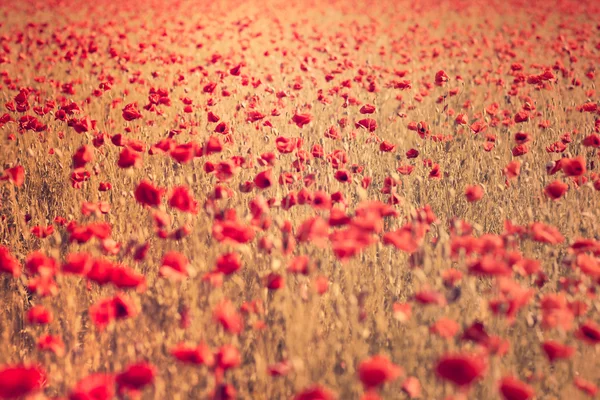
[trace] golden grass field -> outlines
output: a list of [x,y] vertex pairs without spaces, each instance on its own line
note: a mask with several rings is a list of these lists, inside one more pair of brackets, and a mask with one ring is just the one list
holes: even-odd
[[165,399],[509,399],[595,399],[600,378],[600,238],[599,107],[600,5],[591,1],[383,1],[289,2],[95,1],[0,2],[0,398],[99,400],[118,398]]

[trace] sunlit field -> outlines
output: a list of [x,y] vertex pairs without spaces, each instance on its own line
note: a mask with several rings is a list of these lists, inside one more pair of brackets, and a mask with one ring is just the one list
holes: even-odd
[[209,399],[302,400],[449,399],[596,399],[600,380],[600,101],[600,3],[585,1],[298,1],[13,1],[3,0],[0,11],[0,399]]

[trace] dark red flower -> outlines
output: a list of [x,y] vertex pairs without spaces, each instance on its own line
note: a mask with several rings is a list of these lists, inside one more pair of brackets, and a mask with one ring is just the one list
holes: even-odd
[[600,146],[600,134],[594,133],[585,138],[582,142],[583,145],[587,147],[599,148]]
[[160,205],[162,197],[165,191],[163,189],[155,187],[150,181],[146,180],[142,180],[138,185],[134,193],[136,201],[143,205],[147,205],[153,207]]
[[577,338],[591,345],[594,345],[600,343],[600,326],[592,321],[588,320],[581,325],[579,329],[576,333]]
[[257,187],[261,189],[265,189],[273,185],[273,174],[272,169],[268,169],[268,170],[263,171],[256,175],[254,179],[254,183]]
[[122,372],[116,375],[116,382],[119,388],[138,390],[148,385],[153,383],[156,373],[156,368],[152,365],[146,362],[142,362],[130,365]]
[[385,152],[391,152],[395,151],[396,147],[395,145],[389,142],[385,141],[384,141],[380,143],[380,148],[379,146],[380,151]]
[[312,118],[312,114],[297,114],[297,113],[292,117],[292,121],[300,128],[301,128],[311,122]]
[[137,119],[142,118],[142,116],[138,109],[137,103],[130,103],[123,108],[122,113],[123,118],[127,121],[131,121]]
[[463,354],[445,354],[438,362],[436,366],[436,372],[439,377],[445,380],[447,380],[458,386],[467,386],[483,376],[486,370],[486,363],[480,356]]
[[92,321],[100,331],[102,330],[107,326],[115,319],[123,319],[133,317],[137,312],[131,300],[123,294],[119,293],[115,297],[102,299],[94,304],[89,309],[89,314]]
[[566,192],[568,189],[568,185],[562,182],[558,181],[553,181],[545,187],[544,192],[547,196],[553,200],[557,200],[563,196]]
[[343,169],[339,169],[335,174],[334,176],[336,180],[342,183],[347,183],[351,181],[352,177],[349,171]]
[[363,114],[372,114],[376,111],[376,107],[374,105],[368,104],[364,104],[360,109],[360,113]]
[[205,365],[212,367],[215,361],[213,353],[209,347],[203,343],[201,343],[197,346],[188,346],[182,343],[180,343],[170,351],[170,354],[177,359],[182,362],[187,363],[198,365]]
[[435,75],[435,83],[437,86],[441,86],[445,83],[448,82],[449,78],[447,74],[442,70],[439,70]]
[[285,279],[282,275],[275,273],[269,273],[264,279],[266,287],[271,290],[277,290],[283,288],[285,284]]
[[376,120],[369,118],[365,118],[367,119],[362,119],[355,123],[355,127],[358,128],[362,128],[366,129],[370,132],[374,132],[377,128],[377,124]]

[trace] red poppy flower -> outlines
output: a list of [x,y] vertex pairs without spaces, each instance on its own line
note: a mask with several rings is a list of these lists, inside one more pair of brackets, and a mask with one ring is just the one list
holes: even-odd
[[575,350],[573,347],[556,342],[557,341],[548,340],[542,344],[542,348],[550,362],[553,362],[560,359],[568,359],[574,354]]
[[226,370],[238,367],[242,363],[241,355],[239,351],[235,346],[228,344],[221,346],[215,354],[215,360],[216,366],[222,370]]
[[241,259],[238,253],[228,253],[219,256],[217,260],[216,267],[217,271],[227,275],[233,274],[241,268]]
[[140,153],[131,149],[128,147],[124,147],[120,153],[119,158],[117,164],[120,168],[139,168],[142,163],[142,157]]
[[21,187],[23,185],[24,181],[25,170],[23,166],[18,165],[11,168],[4,169],[4,175],[0,176],[0,180],[7,180],[12,183],[17,187]]
[[255,122],[260,120],[266,117],[266,115],[258,111],[254,110],[253,111],[249,111],[247,114],[246,121],[249,122]]
[[379,146],[380,151],[385,152],[391,152],[395,151],[396,147],[395,145],[389,142],[385,141],[384,141],[380,143],[380,148]]
[[294,400],[336,400],[337,396],[331,391],[323,387],[316,385],[303,390],[295,395]]
[[351,181],[351,176],[350,172],[346,170],[341,169],[337,171],[336,172],[334,176],[336,180],[343,183],[347,183]]
[[201,343],[197,346],[191,347],[181,343],[171,349],[170,354],[178,360],[182,362],[187,363],[198,365],[205,365],[212,367],[214,363],[215,359],[213,353],[209,347],[203,343]]
[[237,334],[241,333],[244,327],[244,321],[241,315],[237,311],[233,305],[230,300],[225,299],[215,306],[213,313],[214,320],[218,322],[222,325],[225,330],[233,334]]
[[234,243],[248,243],[255,237],[255,231],[251,227],[243,225],[236,221],[216,221],[213,226],[212,233],[214,238],[219,242],[228,241]]
[[585,159],[581,156],[572,159],[566,158],[561,160],[561,167],[566,176],[573,176],[575,177],[584,175],[586,171]]
[[142,118],[142,116],[138,109],[137,103],[130,103],[123,108],[122,113],[123,118],[127,121],[132,121],[136,119]]
[[557,200],[563,196],[566,192],[568,189],[568,185],[559,181],[553,181],[545,187],[544,192],[547,196],[553,200]]
[[600,343],[600,326],[592,321],[588,320],[580,326],[579,330],[576,333],[577,338],[591,345],[594,345]]
[[527,121],[530,119],[530,115],[525,111],[521,111],[517,113],[516,113],[514,117],[514,121],[517,123],[522,123]]
[[162,197],[165,191],[164,189],[158,188],[153,185],[150,181],[146,180],[142,180],[138,185],[134,193],[136,201],[143,205],[147,205],[151,207],[155,207],[160,205]]
[[319,275],[321,276],[317,276],[314,280],[314,286],[316,291],[319,295],[323,295],[324,294],[328,291],[329,287],[329,279],[325,276]]
[[37,305],[28,310],[27,315],[27,319],[28,323],[32,324],[36,324],[45,325],[50,323],[53,319],[52,313],[44,307],[40,305]]
[[282,275],[275,273],[269,273],[264,279],[264,286],[271,290],[278,290],[284,287],[285,285],[285,279]]
[[370,132],[374,132],[377,128],[377,124],[376,120],[369,118],[365,118],[367,119],[362,119],[355,123],[355,127],[358,128],[362,128],[366,129]]
[[35,366],[20,365],[8,366],[0,366],[0,398],[7,399],[15,399],[32,394],[41,390],[45,384],[46,380],[46,373],[41,367]]
[[445,83],[448,82],[449,78],[447,74],[442,70],[439,70],[435,75],[435,83],[437,86],[441,86]]
[[119,388],[122,389],[138,390],[148,385],[153,383],[156,373],[156,368],[151,364],[144,362],[129,365],[124,371],[116,375],[116,382]]
[[170,251],[164,255],[160,269],[160,275],[167,278],[175,280],[181,280],[185,279],[188,275],[188,261],[186,257],[182,254],[178,252],[174,251]]
[[515,378],[510,376],[502,378],[499,385],[499,390],[501,394],[505,400],[527,400],[533,398],[535,394],[534,390],[530,386]]
[[123,294],[118,294],[111,298],[102,299],[94,304],[89,309],[89,314],[92,321],[100,331],[102,330],[107,326],[115,319],[124,319],[135,316],[137,312],[131,300]]
[[298,273],[308,275],[310,271],[311,267],[310,260],[308,256],[297,256],[290,261],[287,268],[287,271],[293,273]]
[[362,106],[359,111],[362,114],[372,114],[376,111],[376,107],[374,105],[368,104],[366,104]]
[[113,375],[103,374],[93,374],[86,377],[79,381],[71,391],[69,395],[69,400],[87,400],[91,399],[98,400],[109,400],[114,397],[115,387],[115,381]]
[[486,362],[479,356],[463,354],[445,354],[438,362],[436,366],[436,372],[439,377],[445,380],[447,380],[458,386],[466,386],[470,385],[476,380],[482,377],[486,370]]
[[312,118],[312,114],[297,114],[297,113],[292,117],[292,121],[300,128],[301,128],[311,122]]
[[466,187],[465,192],[465,196],[468,202],[474,202],[478,201],[482,198],[484,194],[483,189],[481,186],[477,185],[471,185]]
[[459,326],[457,322],[453,320],[448,318],[442,317],[435,322],[435,324],[430,327],[430,332],[438,335],[444,338],[451,338],[455,336],[459,330]]
[[268,169],[268,170],[263,171],[256,175],[254,179],[254,183],[257,187],[261,189],[265,189],[273,185],[273,174],[272,169]]
[[580,377],[575,377],[574,380],[574,385],[581,391],[587,394],[587,395],[591,397],[595,397],[599,390],[597,386],[597,385],[590,381],[584,379]]
[[365,388],[368,389],[376,387],[385,383],[396,379],[404,373],[401,367],[394,364],[385,356],[381,355],[377,355],[362,361],[358,368],[359,377]]
[[146,281],[144,275],[136,273],[134,270],[125,266],[121,265],[111,269],[110,274],[110,281],[118,288],[136,288],[145,286]]
[[172,159],[181,164],[186,164],[190,162],[199,152],[200,154],[199,146],[193,142],[181,144],[175,146],[170,150],[169,155]]
[[600,134],[594,133],[585,138],[582,142],[583,145],[587,147],[600,148]]
[[88,163],[92,161],[94,157],[94,151],[93,147],[89,146],[81,146],[75,153],[72,157],[73,163],[73,168],[79,168],[84,167]]
[[198,212],[198,203],[193,197],[193,195],[189,189],[185,186],[177,186],[172,189],[169,201],[170,206],[184,212],[195,214]]
[[302,140],[297,138],[290,138],[278,136],[275,141],[277,149],[280,153],[284,153],[284,154],[293,152],[295,148],[300,148],[302,144]]
[[21,266],[17,259],[10,253],[9,249],[1,245],[0,246],[0,272],[4,272],[10,274],[15,278],[20,276],[21,272]]
[[62,340],[59,336],[43,335],[39,337],[37,344],[37,348],[42,351],[49,351],[53,353],[57,356],[60,357],[64,356],[65,352],[65,346]]

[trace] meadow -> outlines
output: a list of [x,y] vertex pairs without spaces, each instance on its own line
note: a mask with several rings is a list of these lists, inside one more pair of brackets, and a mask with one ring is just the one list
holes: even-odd
[[600,145],[600,5],[592,0],[510,1],[275,0],[239,2],[64,0],[3,2],[0,9],[0,398],[91,400],[138,399],[374,400],[379,399],[597,399],[600,380],[600,176],[598,152]]

